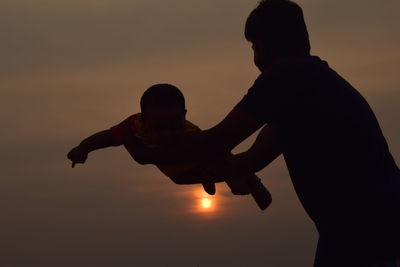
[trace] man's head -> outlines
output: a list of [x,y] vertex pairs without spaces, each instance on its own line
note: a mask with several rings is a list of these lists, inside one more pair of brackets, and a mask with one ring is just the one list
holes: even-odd
[[186,113],[184,96],[180,90],[174,86],[169,84],[156,84],[147,89],[142,96],[140,102],[143,122],[147,128],[160,134],[173,134],[182,130],[184,126]]
[[305,23],[303,13],[301,7],[289,0],[261,0],[259,4],[251,13],[247,19],[245,27],[245,38],[253,44],[254,54],[254,60],[256,65],[261,71],[265,70],[266,66],[278,58],[296,57],[300,56],[309,55],[310,51],[310,45],[308,33]]

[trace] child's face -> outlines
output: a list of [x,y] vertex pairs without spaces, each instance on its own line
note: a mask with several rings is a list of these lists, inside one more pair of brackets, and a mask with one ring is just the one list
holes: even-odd
[[185,124],[185,120],[186,110],[180,108],[166,107],[164,108],[159,108],[148,110],[142,113],[143,123],[147,130],[154,132],[161,136],[166,137],[176,135],[182,133]]

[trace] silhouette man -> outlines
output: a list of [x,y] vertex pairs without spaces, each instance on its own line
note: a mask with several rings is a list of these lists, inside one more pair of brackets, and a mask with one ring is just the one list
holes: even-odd
[[261,73],[245,96],[221,122],[212,128],[186,138],[183,142],[172,149],[141,147],[141,163],[161,163],[198,158],[212,158],[230,151],[259,128],[263,127],[255,142],[249,150],[234,156],[230,161],[233,167],[254,172],[261,170],[281,154],[283,154],[290,176],[299,199],[318,230],[319,238],[314,266],[394,266],[400,257],[400,171],[393,159],[373,111],[360,93],[318,57],[310,55],[310,43],[301,8],[293,2],[286,0],[264,0],[250,13],[245,26],[245,37],[252,45],[254,52],[254,62]]

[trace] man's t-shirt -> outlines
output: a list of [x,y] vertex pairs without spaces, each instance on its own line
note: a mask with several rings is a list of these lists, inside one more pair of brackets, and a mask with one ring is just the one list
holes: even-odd
[[235,108],[277,128],[283,150],[283,154],[296,192],[306,211],[315,223],[320,233],[358,234],[363,235],[379,231],[379,236],[390,235],[397,231],[398,238],[400,225],[396,225],[400,216],[400,172],[393,159],[375,116],[365,99],[347,82],[329,67],[327,63],[316,57],[312,56],[279,62],[260,75],[248,92]]

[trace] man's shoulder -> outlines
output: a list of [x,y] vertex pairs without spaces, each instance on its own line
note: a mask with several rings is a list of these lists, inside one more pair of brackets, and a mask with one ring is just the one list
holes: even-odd
[[339,80],[341,77],[329,67],[327,62],[315,56],[306,56],[308,57],[291,58],[282,60],[270,66],[270,68],[260,74],[254,83],[253,88],[257,90],[261,88],[263,92],[267,87],[271,93],[283,94],[292,93],[299,93],[305,90],[315,87],[314,85],[326,83],[333,80]]
[[305,72],[325,69],[329,69],[328,63],[317,56],[305,56],[303,57],[299,57],[283,59],[273,64],[264,72],[259,76],[264,78],[269,77],[285,77],[281,75],[300,75]]
[[142,113],[138,112],[139,113],[135,113],[129,116],[127,119],[132,121],[135,120],[139,121],[140,120],[141,122],[142,118]]

